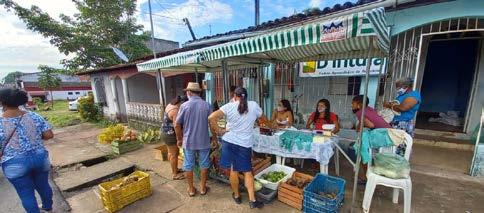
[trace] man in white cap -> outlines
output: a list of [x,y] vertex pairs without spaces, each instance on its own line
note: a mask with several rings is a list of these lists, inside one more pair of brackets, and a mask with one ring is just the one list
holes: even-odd
[[210,160],[209,156],[210,152],[210,140],[208,130],[208,117],[211,113],[210,104],[199,97],[202,91],[198,83],[190,82],[185,90],[189,100],[181,105],[177,117],[175,125],[175,129],[177,140],[177,145],[183,148],[185,158],[184,159],[183,167],[188,184],[188,188],[187,191],[190,197],[195,196],[197,191],[193,183],[193,169],[195,165],[196,156],[198,155],[201,172],[200,191],[200,195],[206,195],[210,188],[206,186],[206,183],[208,175],[208,170],[210,166]]

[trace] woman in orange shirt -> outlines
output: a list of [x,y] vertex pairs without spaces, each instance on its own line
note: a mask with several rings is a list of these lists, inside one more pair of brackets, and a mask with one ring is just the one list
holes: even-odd
[[[339,121],[338,120],[338,116],[334,113],[330,111],[330,102],[326,99],[322,99],[318,101],[315,112],[312,113],[309,118],[307,122],[306,127],[307,129],[322,130],[323,130],[322,126],[325,124],[334,124],[335,126],[334,130],[331,132],[336,133],[338,133],[340,129]],[[311,125],[313,125],[313,128],[311,128]]]

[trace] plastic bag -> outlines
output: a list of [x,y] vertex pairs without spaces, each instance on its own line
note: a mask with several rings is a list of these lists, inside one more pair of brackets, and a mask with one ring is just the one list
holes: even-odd
[[410,166],[408,161],[403,157],[396,154],[390,153],[379,153],[375,155],[373,171],[374,173],[390,178],[395,179],[399,179],[408,178],[410,173]]

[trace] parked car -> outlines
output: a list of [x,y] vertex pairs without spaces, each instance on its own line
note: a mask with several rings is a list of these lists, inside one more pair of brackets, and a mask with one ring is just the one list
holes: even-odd
[[81,98],[79,98],[73,101],[68,102],[68,106],[69,104],[68,109],[71,111],[77,111],[78,109],[78,100]]

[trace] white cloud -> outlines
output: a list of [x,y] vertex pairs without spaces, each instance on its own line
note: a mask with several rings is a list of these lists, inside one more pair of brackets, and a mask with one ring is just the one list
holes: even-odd
[[[57,51],[57,48],[51,45],[48,40],[37,33],[27,29],[26,25],[20,20],[16,16],[13,11],[8,11],[0,6],[0,27],[1,31],[0,36],[0,50],[0,78],[12,71],[35,72],[38,65],[43,64],[60,67],[59,61],[67,57]],[[189,39],[189,33],[187,28],[183,24],[182,19],[186,17],[189,19],[193,27],[198,27],[207,25],[213,23],[228,23],[232,20],[233,14],[233,10],[231,6],[218,0],[188,0],[180,4],[164,4],[162,9],[159,4],[160,1],[152,0],[153,13],[171,18],[166,18],[154,16],[155,37],[174,40],[182,42]],[[17,3],[24,7],[30,7],[36,5],[52,17],[58,20],[61,13],[70,16],[78,12],[73,2],[68,0],[18,0]],[[149,30],[150,26],[148,10],[141,12],[142,4],[144,9],[149,0],[136,0],[138,11],[136,15],[139,23],[145,26],[145,30]]]
[[318,7],[318,8],[322,6],[323,2],[323,0],[310,0],[309,5],[311,7]]
[[[152,1],[152,5],[153,13],[155,37],[180,41],[181,42],[179,34],[189,35],[187,27],[183,25],[182,18],[188,18],[192,27],[198,27],[205,26],[212,23],[228,23],[232,20],[233,14],[233,10],[231,6],[218,0],[188,0],[189,1],[169,7],[163,4],[163,8],[156,2]],[[138,7],[138,22],[144,26],[146,31],[150,29],[149,15],[145,11],[141,12],[141,5],[147,4],[147,0],[137,1]],[[187,38],[189,37],[183,36],[183,37]]]
[[[66,56],[58,52],[57,48],[51,45],[48,40],[37,33],[27,29],[26,25],[15,15],[13,11],[8,11],[0,6],[0,29],[2,29],[2,33],[0,33],[0,41],[0,78],[12,71],[33,72],[37,71],[36,67],[40,64],[44,64],[57,67],[60,67],[59,61]],[[22,6],[30,8],[32,5],[36,5],[53,18],[58,19],[59,15],[63,13],[70,16],[78,11],[72,1],[58,0],[41,1],[29,0],[18,0],[17,3]]]

